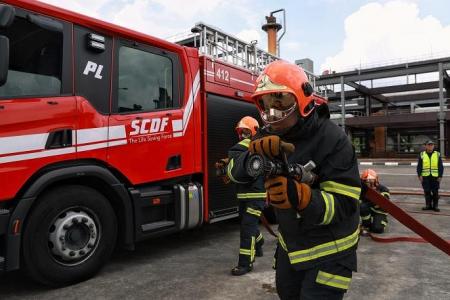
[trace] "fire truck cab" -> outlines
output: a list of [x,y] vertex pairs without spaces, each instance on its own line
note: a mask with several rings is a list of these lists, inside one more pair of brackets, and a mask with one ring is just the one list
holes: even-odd
[[132,249],[136,241],[197,227],[203,224],[237,216],[237,199],[233,188],[222,183],[215,177],[214,162],[227,155],[227,149],[238,141],[233,127],[243,115],[258,116],[255,107],[249,100],[257,74],[251,70],[218,60],[208,55],[200,55],[197,49],[182,46],[39,2],[26,0],[0,0],[0,269],[6,271],[25,268],[32,278],[45,284],[57,286],[73,283],[93,276],[108,259],[117,245]]

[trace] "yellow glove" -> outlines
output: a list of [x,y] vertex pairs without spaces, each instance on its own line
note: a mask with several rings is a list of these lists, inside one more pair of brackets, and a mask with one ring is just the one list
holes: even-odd
[[279,209],[288,209],[292,207],[298,210],[302,210],[307,207],[310,201],[311,197],[311,191],[310,187],[306,184],[297,182],[298,181],[282,176],[278,176],[276,177],[270,178],[265,181],[265,186],[269,203],[273,206]]
[[267,157],[271,159],[279,157],[282,152],[283,151],[291,153],[295,151],[295,146],[292,144],[283,142],[279,136],[273,135],[263,137],[250,142],[249,147],[249,151],[254,154],[258,154]]

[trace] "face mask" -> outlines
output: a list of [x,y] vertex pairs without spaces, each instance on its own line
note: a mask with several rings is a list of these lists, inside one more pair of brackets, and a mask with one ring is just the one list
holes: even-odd
[[273,93],[262,95],[260,99],[258,99],[257,104],[260,111],[261,116],[263,120],[266,124],[272,124],[277,123],[282,121],[292,114],[296,110],[297,106],[296,99],[294,95],[290,93]]

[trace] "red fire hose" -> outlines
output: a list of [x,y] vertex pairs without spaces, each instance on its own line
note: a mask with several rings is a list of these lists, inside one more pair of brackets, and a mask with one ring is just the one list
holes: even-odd
[[450,256],[450,243],[445,240],[415,219],[395,204],[381,195],[373,189],[367,189],[366,198],[387,212],[404,225],[423,238],[409,237],[400,237],[382,238],[369,233],[369,236],[376,241],[389,243],[392,242],[404,241],[411,242],[428,242],[445,253]]

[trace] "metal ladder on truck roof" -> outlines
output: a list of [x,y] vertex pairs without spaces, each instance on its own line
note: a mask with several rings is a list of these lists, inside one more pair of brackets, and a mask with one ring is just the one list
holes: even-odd
[[255,73],[259,73],[271,62],[279,59],[278,57],[256,47],[256,42],[248,43],[232,35],[228,34],[217,28],[200,22],[195,25],[191,30],[192,34],[189,35],[175,41],[177,44],[198,48],[200,53],[241,67],[250,70]]

